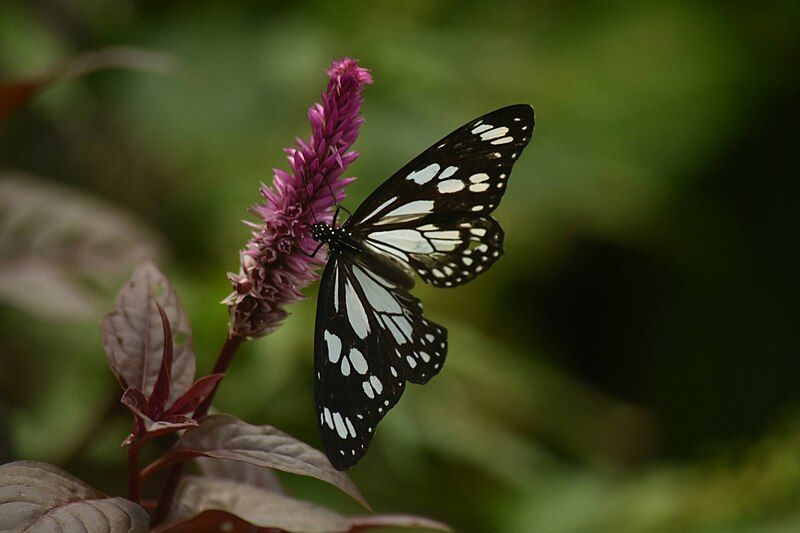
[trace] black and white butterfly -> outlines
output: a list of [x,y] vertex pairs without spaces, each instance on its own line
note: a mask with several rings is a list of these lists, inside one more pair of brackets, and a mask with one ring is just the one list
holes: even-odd
[[503,197],[512,168],[533,135],[534,113],[530,105],[520,104],[493,111],[462,126],[419,155],[375,190],[341,226],[315,223],[311,232],[316,241],[329,246],[330,254],[320,283],[315,330],[315,402],[325,451],[332,464],[341,471],[355,465],[365,453],[380,420],[399,401],[407,382],[425,384],[442,369],[447,351],[447,330],[424,317],[421,302],[410,294],[415,274],[436,287],[454,287],[468,282],[487,269],[503,255],[503,229],[490,215]]

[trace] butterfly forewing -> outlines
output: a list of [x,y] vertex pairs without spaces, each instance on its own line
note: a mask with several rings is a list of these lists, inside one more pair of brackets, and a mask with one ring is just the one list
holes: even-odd
[[346,223],[356,236],[376,252],[390,257],[405,267],[414,270],[424,281],[440,287],[454,287],[469,281],[490,267],[503,254],[503,231],[489,215],[497,206],[504,193],[513,166],[533,133],[534,115],[529,105],[514,105],[493,112],[469,122],[432,146],[394,175],[364,202]]
[[375,266],[380,262],[370,261],[369,251],[356,255],[345,254],[330,259],[322,278],[318,304],[315,343],[315,362],[316,376],[315,391],[318,420],[326,453],[335,467],[345,469],[357,463],[366,451],[378,423],[397,402],[403,393],[406,381],[425,383],[441,369],[446,353],[446,331],[440,326],[424,319],[420,302],[390,276]]
[[487,214],[495,209],[503,195],[513,166],[533,135],[534,117],[532,106],[522,104],[502,108],[469,122],[433,145],[396,173],[366,199],[347,222],[347,226],[356,227],[362,232],[377,231],[382,225],[406,223],[432,214],[447,213]]

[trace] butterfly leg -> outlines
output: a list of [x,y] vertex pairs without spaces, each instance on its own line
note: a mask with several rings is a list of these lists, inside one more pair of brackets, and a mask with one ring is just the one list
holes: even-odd
[[308,253],[299,246],[296,246],[297,249],[306,256],[312,258],[316,256],[316,255],[324,244],[325,243],[320,243],[314,250],[311,254]]

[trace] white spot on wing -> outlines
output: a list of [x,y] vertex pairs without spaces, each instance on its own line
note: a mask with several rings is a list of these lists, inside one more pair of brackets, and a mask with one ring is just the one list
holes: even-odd
[[482,192],[486,191],[489,187],[489,183],[478,183],[470,185],[469,190],[472,192]]
[[338,336],[331,334],[327,329],[324,333],[324,339],[326,343],[328,352],[328,357],[331,363],[335,363],[338,361],[341,354],[341,348],[342,346],[341,341]]
[[481,140],[487,141],[493,139],[504,136],[508,131],[508,127],[498,127],[485,132],[480,134]]
[[383,387],[381,382],[377,376],[374,375],[370,377],[370,382],[377,394],[381,394]]
[[415,181],[416,183],[421,185],[426,183],[435,177],[441,168],[439,164],[434,163],[420,170],[414,171],[409,174],[406,179]]
[[368,369],[368,365],[366,360],[363,355],[359,350],[355,348],[351,348],[349,355],[350,361],[353,367],[358,373],[362,375],[366,373]]
[[415,230],[407,229],[389,230],[388,231],[374,232],[369,235],[369,240],[381,242],[387,245],[395,247],[408,252],[417,253],[430,253],[434,251],[431,246],[421,233]]
[[478,183],[489,180],[489,175],[485,173],[477,173],[469,177],[470,182],[474,183]]
[[440,193],[447,194],[457,192],[464,189],[464,183],[460,180],[454,179],[442,181],[437,184],[437,188]]
[[365,339],[369,331],[369,325],[366,313],[351,283],[347,280],[345,288],[347,313],[348,319],[354,331],[360,338]]
[[365,394],[368,398],[373,399],[374,397],[374,392],[372,387],[369,381],[366,381],[362,382],[362,387]]
[[457,172],[458,168],[459,167],[453,166],[448,166],[446,169],[439,174],[438,179],[441,180],[448,178]]
[[349,376],[350,372],[350,364],[347,358],[342,358],[341,363],[341,372],[343,376]]
[[492,141],[491,144],[494,145],[506,144],[513,141],[513,137],[508,136]]

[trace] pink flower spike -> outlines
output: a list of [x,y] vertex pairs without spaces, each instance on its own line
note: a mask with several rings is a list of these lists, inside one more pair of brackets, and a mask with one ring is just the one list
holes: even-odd
[[230,330],[233,335],[248,337],[263,336],[275,330],[288,315],[285,306],[303,299],[302,290],[318,278],[317,268],[324,262],[324,253],[312,258],[307,256],[316,246],[310,235],[310,227],[316,220],[330,223],[335,203],[341,201],[345,195],[344,187],[355,179],[342,176],[347,166],[357,158],[357,153],[350,150],[358,135],[363,119],[360,114],[364,86],[372,83],[372,75],[353,58],[333,61],[328,71],[329,82],[321,102],[311,106],[307,112],[313,134],[308,140],[297,139],[295,145],[284,150],[291,168],[289,172],[275,168],[272,187],[261,186],[262,201],[249,210],[262,220],[247,224],[252,230],[252,237],[240,255],[241,260],[239,273],[227,275],[235,290],[223,301],[231,314]]

